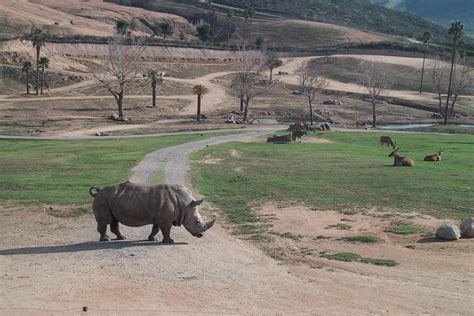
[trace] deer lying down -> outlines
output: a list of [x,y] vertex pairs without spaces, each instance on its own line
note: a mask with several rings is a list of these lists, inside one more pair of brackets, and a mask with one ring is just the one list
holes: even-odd
[[424,159],[424,161],[440,161],[442,158],[442,152],[446,149],[441,149],[435,154],[426,156]]
[[415,165],[415,161],[411,159],[398,155],[397,151],[401,149],[399,148],[398,148],[394,150],[389,154],[389,157],[394,157],[394,166],[408,166],[412,167]]

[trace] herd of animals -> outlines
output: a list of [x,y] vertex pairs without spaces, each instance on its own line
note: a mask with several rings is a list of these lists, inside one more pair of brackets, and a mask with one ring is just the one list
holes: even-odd
[[[386,145],[388,147],[392,147],[392,152],[388,156],[394,158],[394,166],[408,166],[412,167],[416,164],[414,160],[406,157],[401,156],[397,153],[401,148],[396,148],[397,144],[388,136],[381,136],[379,141],[382,146]],[[441,148],[437,153],[430,155],[424,157],[424,161],[430,161],[428,162],[439,161],[442,159],[442,154],[445,149]]]

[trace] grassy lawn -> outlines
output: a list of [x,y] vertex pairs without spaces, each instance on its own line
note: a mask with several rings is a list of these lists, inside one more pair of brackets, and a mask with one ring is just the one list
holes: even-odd
[[[255,222],[259,220],[251,210],[253,205],[270,201],[281,203],[303,203],[318,209],[346,211],[351,209],[380,208],[385,207],[396,208],[402,211],[416,211],[442,218],[460,219],[471,215],[474,210],[474,137],[468,135],[402,134],[388,133],[332,133],[321,136],[335,141],[327,144],[302,143],[284,144],[280,145],[261,143],[234,143],[212,146],[194,154],[193,159],[198,160],[207,155],[225,160],[219,164],[202,164],[195,161],[193,165],[193,179],[199,191],[224,211],[232,223]],[[392,167],[393,159],[388,157],[389,150],[380,146],[378,140],[381,135],[390,135],[401,148],[400,153],[416,160],[416,167]],[[435,163],[424,162],[423,157],[436,151],[442,147],[446,149],[443,161]],[[233,157],[230,153],[231,148],[242,152],[241,157]]]
[[216,134],[198,134],[188,135],[109,140],[75,141],[52,141],[0,140],[1,153],[0,158],[0,200],[15,200],[24,203],[40,203],[62,205],[71,205],[84,203],[90,201],[88,190],[92,185],[103,186],[127,180],[132,173],[131,169],[148,153],[158,149],[195,140],[200,140],[214,136]]

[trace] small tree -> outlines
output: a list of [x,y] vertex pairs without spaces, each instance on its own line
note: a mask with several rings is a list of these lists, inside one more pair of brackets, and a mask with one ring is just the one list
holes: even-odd
[[446,104],[444,121],[444,125],[447,125],[448,112],[449,102],[451,94],[451,89],[453,73],[456,53],[456,49],[457,45],[461,40],[463,36],[464,32],[464,28],[463,24],[459,21],[455,21],[451,23],[451,26],[449,30],[449,34],[452,35],[453,43],[453,49],[451,67],[449,82],[448,87],[447,99]]
[[24,61],[22,65],[22,72],[25,72],[26,76],[26,93],[29,94],[31,94],[30,93],[29,74],[33,68],[33,66],[31,62],[29,61]]
[[369,99],[372,105],[373,118],[372,127],[376,127],[376,107],[377,101],[381,93],[387,88],[388,84],[387,76],[386,71],[381,64],[377,63],[364,62],[362,65],[364,71],[363,80],[363,84],[366,88],[368,92]]
[[267,63],[266,64],[270,71],[270,81],[274,80],[273,79],[273,69],[281,66],[283,63],[279,58],[275,56],[271,56],[267,61]]
[[46,57],[41,57],[39,61],[39,64],[41,68],[41,80],[40,89],[40,93],[43,94],[43,88],[45,80],[45,68],[48,68],[49,66],[49,59]]
[[209,41],[209,30],[210,28],[208,24],[204,24],[196,28],[197,34],[197,36],[201,41],[206,42],[208,39]]
[[166,22],[162,23],[160,25],[161,36],[162,35],[165,41],[167,36],[171,36],[173,33],[173,27],[170,23]]
[[201,104],[202,96],[208,93],[209,92],[208,88],[203,85],[195,85],[193,88],[193,94],[196,95],[197,95],[197,121],[200,122],[201,120]]
[[118,120],[124,120],[123,103],[127,85],[132,81],[137,79],[140,73],[139,64],[140,58],[145,48],[142,39],[132,39],[132,41],[126,41],[125,34],[115,34],[115,36],[108,42],[106,59],[102,67],[104,71],[102,73],[90,72],[114,97],[117,103],[118,113]]
[[40,57],[41,47],[45,46],[46,39],[47,35],[43,30],[34,26],[33,26],[31,30],[31,35],[30,33],[32,43],[34,48],[36,49],[36,85],[35,90],[36,88],[36,94],[39,95],[39,87],[40,83],[39,70],[40,66],[39,61]]
[[157,84],[161,84],[163,81],[162,73],[155,69],[148,69],[146,74],[144,75],[147,77],[147,81],[151,84],[152,90],[152,107],[155,108],[157,107],[156,102],[156,90]]
[[313,126],[313,102],[315,99],[318,92],[327,87],[328,83],[327,81],[320,77],[312,70],[308,64],[300,64],[296,71],[301,90],[306,97],[308,101],[310,113],[310,118],[311,126]]
[[422,93],[423,85],[424,74],[425,64],[426,54],[427,46],[428,42],[432,39],[432,35],[431,32],[427,31],[425,32],[424,32],[421,38],[422,43],[423,41],[424,47],[423,60],[422,69],[420,87],[420,92],[419,90],[420,95]]
[[264,42],[264,38],[260,35],[258,35],[255,41],[255,44],[257,49],[261,49]]
[[123,35],[127,35],[128,31],[128,30],[130,26],[128,22],[124,20],[117,20],[115,23],[115,29],[118,34]]
[[466,94],[470,92],[469,90],[473,88],[472,78],[470,74],[472,69],[471,65],[469,63],[466,58],[462,56],[458,56],[454,68],[454,72],[452,80],[452,84],[451,95],[453,96],[450,107],[449,115],[452,116],[454,115],[454,108],[458,98],[462,94]]
[[449,71],[448,66],[445,62],[440,59],[436,59],[432,65],[431,74],[431,78],[436,90],[438,97],[439,106],[438,110],[439,114],[442,114],[442,96],[446,93],[446,89],[448,78],[448,73]]

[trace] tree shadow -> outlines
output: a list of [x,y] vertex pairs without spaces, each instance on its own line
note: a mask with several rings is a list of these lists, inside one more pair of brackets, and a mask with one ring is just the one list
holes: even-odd
[[0,256],[5,255],[20,255],[43,254],[61,253],[78,252],[112,249],[120,249],[136,247],[151,246],[167,246],[186,245],[189,243],[183,242],[177,242],[173,244],[166,244],[159,242],[151,242],[147,240],[142,240],[140,241],[120,241],[98,242],[86,242],[67,245],[53,246],[31,247],[15,248],[0,250]]

